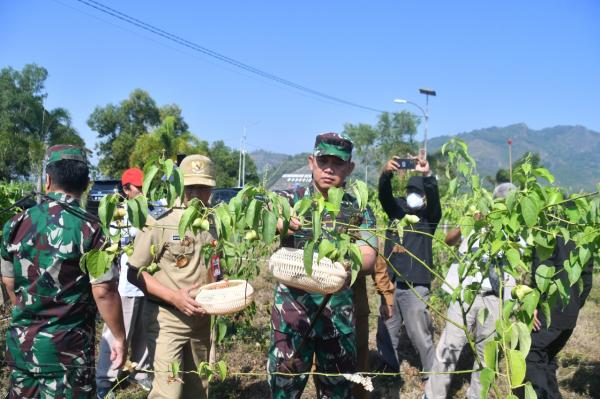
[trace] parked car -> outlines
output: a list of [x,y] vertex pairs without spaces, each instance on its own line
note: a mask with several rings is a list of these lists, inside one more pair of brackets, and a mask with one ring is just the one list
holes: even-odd
[[217,188],[213,189],[210,201],[210,206],[213,207],[217,205],[222,202],[228,203],[232,198],[236,196],[241,189],[239,186],[234,188]]
[[98,214],[98,208],[101,198],[105,196],[105,195],[117,193],[121,190],[121,185],[120,180],[97,180],[99,181],[94,181],[93,185],[88,194],[88,198],[86,208],[87,211],[97,216]]

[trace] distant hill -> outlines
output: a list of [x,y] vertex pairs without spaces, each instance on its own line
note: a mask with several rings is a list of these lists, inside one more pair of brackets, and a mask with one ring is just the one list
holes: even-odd
[[269,186],[279,179],[283,174],[292,172],[301,167],[306,165],[308,153],[303,153],[292,155],[278,153],[262,150],[257,150],[248,153],[256,165],[258,173],[261,179],[267,170],[267,186]]
[[[600,180],[600,133],[588,129],[582,126],[558,126],[537,130],[532,130],[525,124],[516,124],[505,127],[492,127],[455,135],[469,145],[469,151],[476,159],[479,173],[483,176],[494,176],[499,168],[508,168],[508,150],[507,141],[510,137],[513,141],[513,162],[528,151],[540,154],[542,165],[549,169],[554,175],[556,179],[556,183],[572,191],[587,190],[594,190],[596,185]],[[440,136],[429,141],[429,148],[431,152],[440,148],[452,136]]]

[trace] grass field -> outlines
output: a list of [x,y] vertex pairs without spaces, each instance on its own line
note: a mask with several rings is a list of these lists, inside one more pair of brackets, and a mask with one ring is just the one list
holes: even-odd
[[[594,281],[595,285],[587,302],[580,315],[577,327],[567,346],[559,355],[559,364],[558,377],[564,399],[575,399],[600,397],[600,276],[595,276]],[[266,275],[255,280],[257,313],[247,323],[242,320],[231,326],[228,336],[218,348],[218,358],[226,361],[232,371],[264,373],[266,369],[266,354],[269,338],[269,314],[274,282]],[[405,375],[401,378],[377,378],[373,380],[375,388],[371,398],[420,398],[422,394],[418,377],[414,376],[413,367],[418,366],[416,354],[407,340],[403,340],[404,344],[399,350],[403,358],[402,369]],[[269,391],[265,376],[254,377],[229,377],[224,381],[211,383],[211,398],[248,398],[264,399],[269,397]],[[376,318],[379,299],[370,283],[369,285],[371,314],[370,321],[371,330],[370,343],[372,365],[376,365],[375,346]],[[124,386],[117,389],[117,398],[146,398],[146,393],[134,386]],[[469,377],[463,376],[452,382],[452,397],[458,398],[464,397]],[[0,398],[5,396],[8,383],[8,370],[5,366],[0,369]],[[0,316],[0,344],[4,349],[4,335],[8,322],[5,318],[9,315],[4,307]],[[304,398],[313,398],[316,394],[311,380],[305,391]],[[441,320],[435,320],[436,331],[438,335],[442,324]],[[462,363],[465,368],[469,367],[469,357],[467,353]],[[0,361],[4,361],[4,351],[1,352]]]

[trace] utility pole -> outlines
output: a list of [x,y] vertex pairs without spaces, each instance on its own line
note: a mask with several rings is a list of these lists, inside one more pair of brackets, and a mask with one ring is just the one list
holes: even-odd
[[509,180],[512,185],[512,144],[512,140],[510,137],[507,142],[508,143],[509,155]]
[[240,142],[239,169],[238,167],[238,187],[242,187],[245,185],[246,163],[246,158],[247,154],[246,147],[246,137],[247,128],[258,124],[261,121],[257,121],[247,126],[246,122],[243,126],[243,133]]
[[419,91],[420,93],[425,95],[426,97],[426,102],[424,116],[425,116],[424,137],[424,147],[425,156],[427,155],[427,151],[428,129],[428,123],[429,117],[428,102],[429,96],[436,96],[436,91],[431,89],[425,88],[420,88]]
[[239,164],[238,173],[238,187],[243,187],[245,182],[245,156],[246,134],[246,126],[244,123],[243,129],[243,133],[240,142]]
[[427,155],[428,128],[429,113],[428,106],[428,102],[429,96],[437,96],[436,91],[431,89],[425,88],[420,88],[419,91],[422,95],[423,93],[426,97],[426,103],[424,108],[417,104],[411,101],[405,99],[399,98],[394,100],[395,103],[402,104],[410,104],[418,108],[421,112],[424,118],[424,134],[423,147],[424,155]]

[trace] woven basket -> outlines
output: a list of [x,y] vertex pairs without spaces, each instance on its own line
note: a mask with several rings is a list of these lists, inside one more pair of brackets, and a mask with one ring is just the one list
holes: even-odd
[[229,280],[212,283],[201,287],[195,299],[203,308],[208,314],[215,315],[224,315],[238,312],[244,309],[253,301],[254,291],[253,287],[246,280]]
[[313,259],[312,275],[308,276],[305,271],[303,257],[303,250],[282,247],[275,252],[271,257],[269,261],[269,267],[274,276],[279,282],[291,287],[298,288],[308,292],[330,294],[339,291],[343,286],[347,278],[348,273],[340,262],[333,262],[327,258],[323,258],[318,262],[316,252]]

